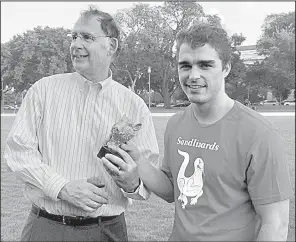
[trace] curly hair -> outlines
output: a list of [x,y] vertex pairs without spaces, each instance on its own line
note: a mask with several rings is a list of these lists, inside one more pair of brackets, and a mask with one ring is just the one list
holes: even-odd
[[88,9],[81,12],[81,17],[91,18],[92,17],[97,17],[97,20],[101,22],[101,27],[104,33],[109,37],[116,38],[118,41],[118,47],[114,55],[114,58],[118,57],[119,54],[121,49],[120,32],[118,25],[115,21],[111,15],[98,9],[95,5],[90,5]]
[[207,44],[211,45],[218,53],[219,57],[222,62],[222,68],[224,69],[227,64],[231,62],[231,52],[232,54],[231,44],[230,40],[225,30],[221,27],[204,22],[199,23],[192,26],[188,29],[179,31],[176,37],[176,45],[177,53],[179,53],[180,47],[184,42],[189,45],[194,49],[198,47],[201,47]]

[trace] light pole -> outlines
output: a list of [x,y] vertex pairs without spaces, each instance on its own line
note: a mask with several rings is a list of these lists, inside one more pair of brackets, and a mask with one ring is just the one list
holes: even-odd
[[4,105],[3,90],[3,80],[1,80],[1,113],[4,112]]
[[148,71],[147,69],[148,75],[148,81],[149,79],[148,83],[149,89],[148,87],[149,91],[148,99],[149,101],[149,110],[150,108],[150,80],[151,68],[152,67],[148,66]]

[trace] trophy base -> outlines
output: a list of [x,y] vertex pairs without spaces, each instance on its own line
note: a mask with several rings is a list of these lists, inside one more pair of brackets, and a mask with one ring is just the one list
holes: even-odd
[[120,158],[122,157],[116,152],[110,149],[106,146],[103,146],[100,150],[98,154],[97,153],[97,157],[101,159],[103,157],[107,154],[112,154]]

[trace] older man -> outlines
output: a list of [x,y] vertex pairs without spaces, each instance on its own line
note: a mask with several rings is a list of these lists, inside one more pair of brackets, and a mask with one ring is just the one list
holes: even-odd
[[110,65],[120,50],[119,29],[110,15],[91,6],[87,11],[82,12],[73,29],[70,50],[75,73],[60,74],[42,78],[30,88],[16,117],[15,121],[7,139],[5,154],[8,165],[25,183],[25,195],[32,203],[32,209],[22,233],[22,241],[127,241],[127,235],[124,211],[131,202],[131,198],[138,199],[148,199],[149,193],[144,187],[136,171],[136,166],[122,168],[119,175],[125,178],[124,182],[116,184],[97,156],[100,149],[110,137],[112,126],[124,116],[136,123],[143,124],[135,140],[142,155],[151,161],[156,161],[158,157],[158,148],[152,119],[148,108],[142,99],[125,87],[113,80]]

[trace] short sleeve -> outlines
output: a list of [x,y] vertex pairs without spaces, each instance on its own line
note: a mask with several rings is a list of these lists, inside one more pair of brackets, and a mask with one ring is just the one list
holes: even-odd
[[251,147],[247,157],[249,161],[249,166],[247,170],[247,185],[250,196],[254,204],[266,204],[288,199],[292,196],[291,182],[289,176],[288,162],[285,150],[285,143],[278,130],[273,129],[268,131],[263,135],[256,139],[256,140]]
[[169,163],[169,150],[168,150],[170,139],[170,132],[172,124],[171,125],[170,119],[166,127],[164,134],[164,153],[163,158],[160,162],[160,169],[165,173],[172,183],[173,185],[173,179],[170,168]]

